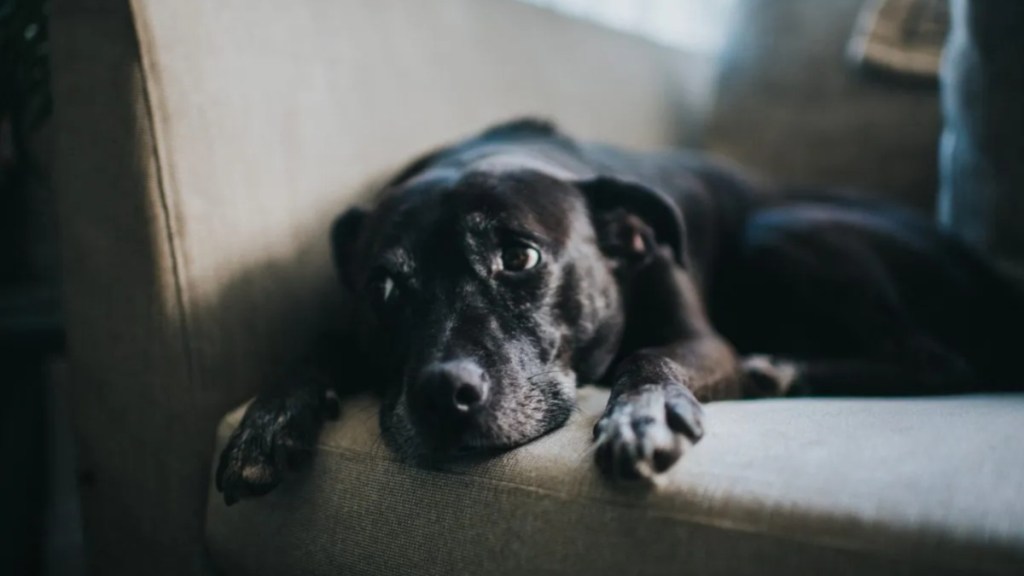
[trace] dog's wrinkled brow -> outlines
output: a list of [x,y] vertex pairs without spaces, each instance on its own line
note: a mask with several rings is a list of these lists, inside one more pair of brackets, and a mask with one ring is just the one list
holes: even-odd
[[493,225],[493,220],[481,212],[473,212],[466,215],[463,225],[466,231],[476,233],[485,231]]

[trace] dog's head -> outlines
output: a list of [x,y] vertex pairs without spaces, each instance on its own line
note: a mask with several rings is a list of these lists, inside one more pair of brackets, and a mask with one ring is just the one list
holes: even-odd
[[576,380],[592,381],[601,377],[615,356],[625,321],[618,277],[643,261],[658,244],[669,244],[682,257],[682,224],[677,210],[667,200],[637,185],[610,178],[569,181],[532,169],[501,171],[438,171],[395,183],[371,212],[353,208],[336,221],[333,238],[338,271],[360,305],[360,320],[375,348],[382,351],[387,397],[381,412],[382,429],[388,442],[403,455],[423,461],[520,445],[562,425],[574,409]]

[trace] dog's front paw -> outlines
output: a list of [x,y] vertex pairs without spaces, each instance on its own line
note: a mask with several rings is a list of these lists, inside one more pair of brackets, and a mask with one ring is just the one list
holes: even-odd
[[698,401],[689,390],[679,383],[646,385],[620,394],[611,399],[605,412],[594,427],[596,448],[595,457],[600,470],[610,479],[621,480],[651,479],[670,468],[682,455],[686,447],[699,441],[703,434],[703,411]]
[[260,496],[272,490],[282,481],[287,471],[296,469],[309,461],[319,429],[319,420],[315,410],[290,402],[283,398],[260,398],[252,403],[239,426],[234,430],[220,456],[215,478],[216,489],[223,493],[225,503],[229,506],[244,498]]

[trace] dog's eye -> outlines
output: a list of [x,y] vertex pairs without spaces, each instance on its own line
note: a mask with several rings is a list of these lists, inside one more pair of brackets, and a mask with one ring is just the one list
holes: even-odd
[[501,260],[502,269],[511,272],[516,272],[528,270],[536,267],[540,260],[540,252],[536,249],[532,247],[523,245],[517,245],[506,248],[502,251]]

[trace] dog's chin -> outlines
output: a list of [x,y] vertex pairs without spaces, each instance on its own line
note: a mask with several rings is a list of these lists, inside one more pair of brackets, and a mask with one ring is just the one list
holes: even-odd
[[424,430],[417,426],[409,416],[403,401],[381,407],[380,421],[383,439],[390,449],[404,462],[425,468],[435,468],[458,463],[469,463],[483,461],[527,444],[564,426],[574,407],[570,404],[559,410],[553,410],[544,418],[535,422],[521,422],[512,430],[495,426],[493,430],[475,430],[458,436],[439,434],[433,430]]
[[481,463],[496,457],[516,447],[517,446],[473,446],[465,445],[453,449],[427,450],[416,455],[413,461],[416,465],[425,468],[442,468],[457,464],[470,464]]

